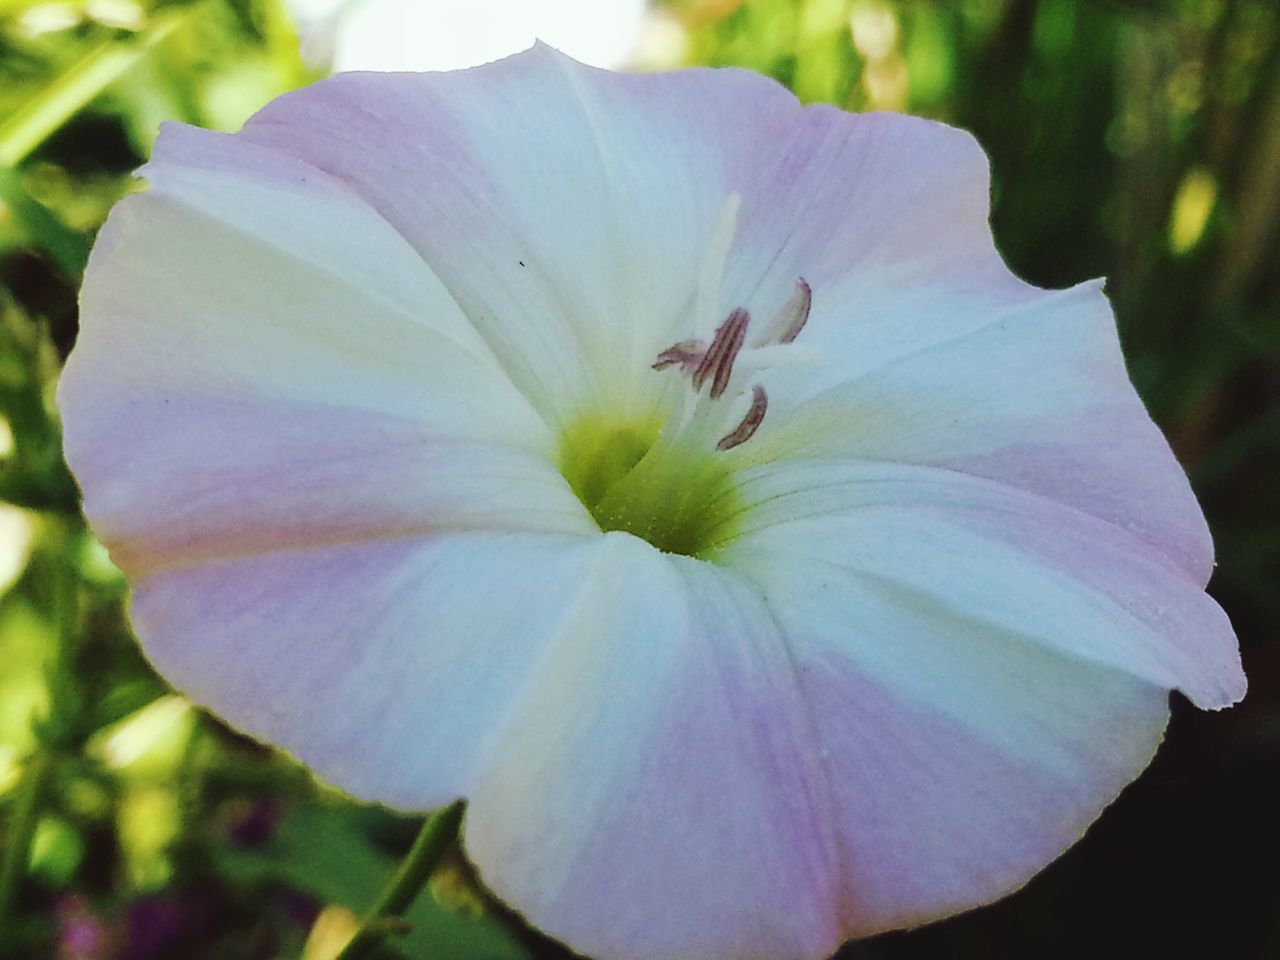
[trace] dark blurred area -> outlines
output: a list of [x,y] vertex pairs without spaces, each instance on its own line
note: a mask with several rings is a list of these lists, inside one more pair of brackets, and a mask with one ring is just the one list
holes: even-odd
[[[996,242],[1017,274],[1044,287],[1106,276],[1133,381],[1190,474],[1215,536],[1219,564],[1210,589],[1229,613],[1241,640],[1251,693],[1232,711],[1202,714],[1175,696],[1173,721],[1157,760],[1069,853],[1008,900],[932,926],[848,946],[841,957],[880,960],[916,958],[1280,957],[1280,349],[1280,5],[1274,0],[962,0],[671,0],[652,9],[636,65],[737,64],[774,76],[807,101],[920,113],[970,129],[992,156]],[[123,613],[124,582],[82,525],[74,486],[61,459],[52,387],[76,332],[76,290],[92,237],[166,118],[231,130],[271,97],[321,75],[324,67],[302,61],[288,10],[273,0],[178,2],[0,0],[0,956],[81,959],[332,957],[414,834],[415,823],[351,803],[173,696],[140,657]],[[502,914],[456,857],[415,906],[405,956],[491,959],[569,955]]]

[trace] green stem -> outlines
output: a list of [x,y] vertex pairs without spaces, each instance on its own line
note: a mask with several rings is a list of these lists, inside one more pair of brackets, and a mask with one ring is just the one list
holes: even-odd
[[458,801],[432,814],[424,823],[411,848],[376,901],[363,920],[355,935],[335,960],[356,960],[371,956],[394,925],[386,922],[403,915],[426,883],[457,836],[464,809],[464,801]]
[[52,767],[52,760],[45,752],[37,752],[30,757],[16,796],[3,859],[0,863],[0,933],[8,928],[8,921],[20,887],[25,877],[30,859],[30,849],[38,821],[42,795]]

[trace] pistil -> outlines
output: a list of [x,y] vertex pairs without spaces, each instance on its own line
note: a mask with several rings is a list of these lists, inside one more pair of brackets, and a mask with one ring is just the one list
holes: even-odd
[[716,449],[722,451],[728,450],[747,442],[754,434],[764,419],[768,404],[767,394],[763,386],[757,384],[752,387],[753,397],[751,405],[746,415],[734,430],[724,436],[717,442]]

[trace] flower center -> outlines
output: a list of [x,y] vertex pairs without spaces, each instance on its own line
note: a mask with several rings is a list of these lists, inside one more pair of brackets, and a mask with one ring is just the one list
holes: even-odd
[[811,301],[810,287],[802,278],[780,314],[757,332],[752,329],[750,313],[744,308],[733,309],[708,341],[684,340],[658,353],[651,366],[678,378],[677,398],[666,418],[619,422],[597,414],[579,420],[566,431],[561,445],[560,470],[602,531],[626,531],[667,552],[695,557],[732,538],[743,505],[733,478],[733,451],[749,441],[763,422],[768,408],[767,392],[754,376],[775,362],[778,348],[795,340],[808,318]]
[[657,421],[614,423],[597,416],[581,420],[566,433],[561,450],[561,470],[602,531],[624,531],[641,538],[665,552],[695,556],[727,538],[721,529],[734,513],[736,500],[731,471],[721,458],[667,443]]

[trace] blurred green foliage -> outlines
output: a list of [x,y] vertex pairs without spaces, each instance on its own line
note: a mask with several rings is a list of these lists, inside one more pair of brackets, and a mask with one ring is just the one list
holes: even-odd
[[[1075,852],[1007,904],[912,934],[885,937],[849,950],[865,957],[1072,957],[1120,946],[1137,955],[1280,956],[1280,883],[1217,882],[1280,855],[1274,792],[1256,772],[1280,760],[1280,670],[1274,637],[1280,614],[1280,6],[1272,0],[960,0],[670,0],[659,9],[665,40],[654,61],[743,65],[778,78],[805,100],[922,113],[972,129],[993,157],[995,236],[1016,272],[1050,287],[1107,275],[1132,375],[1189,470],[1216,534],[1220,563],[1213,587],[1240,631],[1254,688],[1246,705],[1223,718],[1178,715],[1162,759]],[[229,130],[273,96],[313,79],[283,8],[275,1],[0,0],[0,957],[330,957],[414,834],[413,823],[325,791],[294,764],[242,739],[167,690],[143,660],[126,626],[125,583],[84,527],[60,452],[52,386],[75,335],[75,291],[93,235],[167,118]],[[414,931],[396,947],[409,956],[495,959],[562,954],[500,913],[456,858],[410,915]]]

